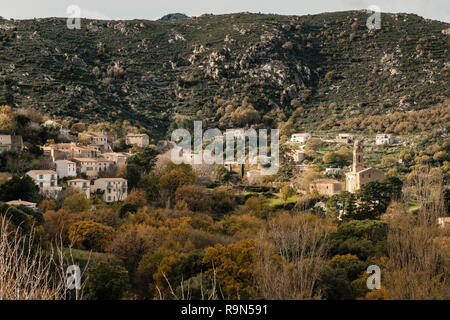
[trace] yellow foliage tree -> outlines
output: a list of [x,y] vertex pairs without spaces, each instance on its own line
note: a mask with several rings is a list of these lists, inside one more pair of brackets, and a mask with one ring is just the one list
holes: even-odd
[[250,298],[254,290],[253,283],[253,257],[255,250],[255,244],[254,240],[243,240],[225,247],[219,244],[212,248],[208,248],[202,262],[209,267],[205,274],[211,278],[216,277],[220,283],[225,299],[246,299]]
[[80,249],[84,249],[98,251],[103,252],[106,248],[112,239],[114,232],[114,228],[110,227],[91,221],[81,221],[72,225],[69,229],[69,238],[74,244],[74,246]]

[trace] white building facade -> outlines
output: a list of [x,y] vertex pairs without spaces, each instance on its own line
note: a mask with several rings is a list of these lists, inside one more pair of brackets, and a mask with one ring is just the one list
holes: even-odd
[[309,133],[295,133],[297,134],[292,134],[291,138],[291,142],[295,143],[299,143],[304,144],[310,139],[311,139],[311,134]]
[[32,170],[25,173],[31,177],[39,188],[40,192],[50,197],[55,198],[63,188],[58,187],[58,176],[56,171],[52,170]]
[[56,160],[55,163],[56,167],[56,171],[58,175],[59,178],[70,177],[74,177],[77,175],[76,170],[76,163],[68,160]]

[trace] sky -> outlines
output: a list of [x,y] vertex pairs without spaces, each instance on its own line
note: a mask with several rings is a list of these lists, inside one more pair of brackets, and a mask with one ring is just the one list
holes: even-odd
[[166,14],[178,12],[187,14],[189,16],[198,16],[205,13],[221,14],[247,11],[257,13],[272,13],[290,15],[303,15],[337,11],[366,9],[371,5],[376,5],[384,12],[399,13],[414,13],[423,17],[450,23],[450,0],[321,0],[223,0],[219,1],[209,0],[129,0],[123,1],[109,0],[0,0],[0,15],[6,18],[23,19],[50,17],[69,17],[68,6],[75,5],[79,7],[83,18],[102,19],[118,19],[122,20],[139,19],[155,20]]

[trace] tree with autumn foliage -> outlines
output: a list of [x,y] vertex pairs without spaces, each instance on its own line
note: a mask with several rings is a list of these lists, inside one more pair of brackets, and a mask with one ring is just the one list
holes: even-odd
[[224,299],[249,299],[252,295],[254,291],[253,280],[253,256],[255,252],[255,244],[254,240],[243,240],[236,243],[225,246],[219,244],[214,247],[207,249],[204,257],[203,262],[208,268],[205,274],[211,278],[217,277],[217,281],[219,281],[219,285],[222,289]]
[[114,229],[110,227],[91,221],[81,221],[73,224],[69,229],[69,238],[74,244],[74,246],[80,249],[94,250],[95,251],[103,252],[109,244],[112,239],[114,233]]
[[166,192],[168,198],[172,203],[175,196],[175,192],[177,191],[178,187],[185,185],[192,185],[196,183],[197,177],[194,171],[190,165],[184,163],[177,165],[173,163],[169,163],[161,175],[159,181],[159,186],[162,191]]

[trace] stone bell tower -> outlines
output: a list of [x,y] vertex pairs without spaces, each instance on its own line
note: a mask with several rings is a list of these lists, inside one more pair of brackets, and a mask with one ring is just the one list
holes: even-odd
[[361,145],[361,141],[359,140],[355,140],[353,154],[353,159],[352,172],[355,173],[365,169],[363,158],[363,151]]

